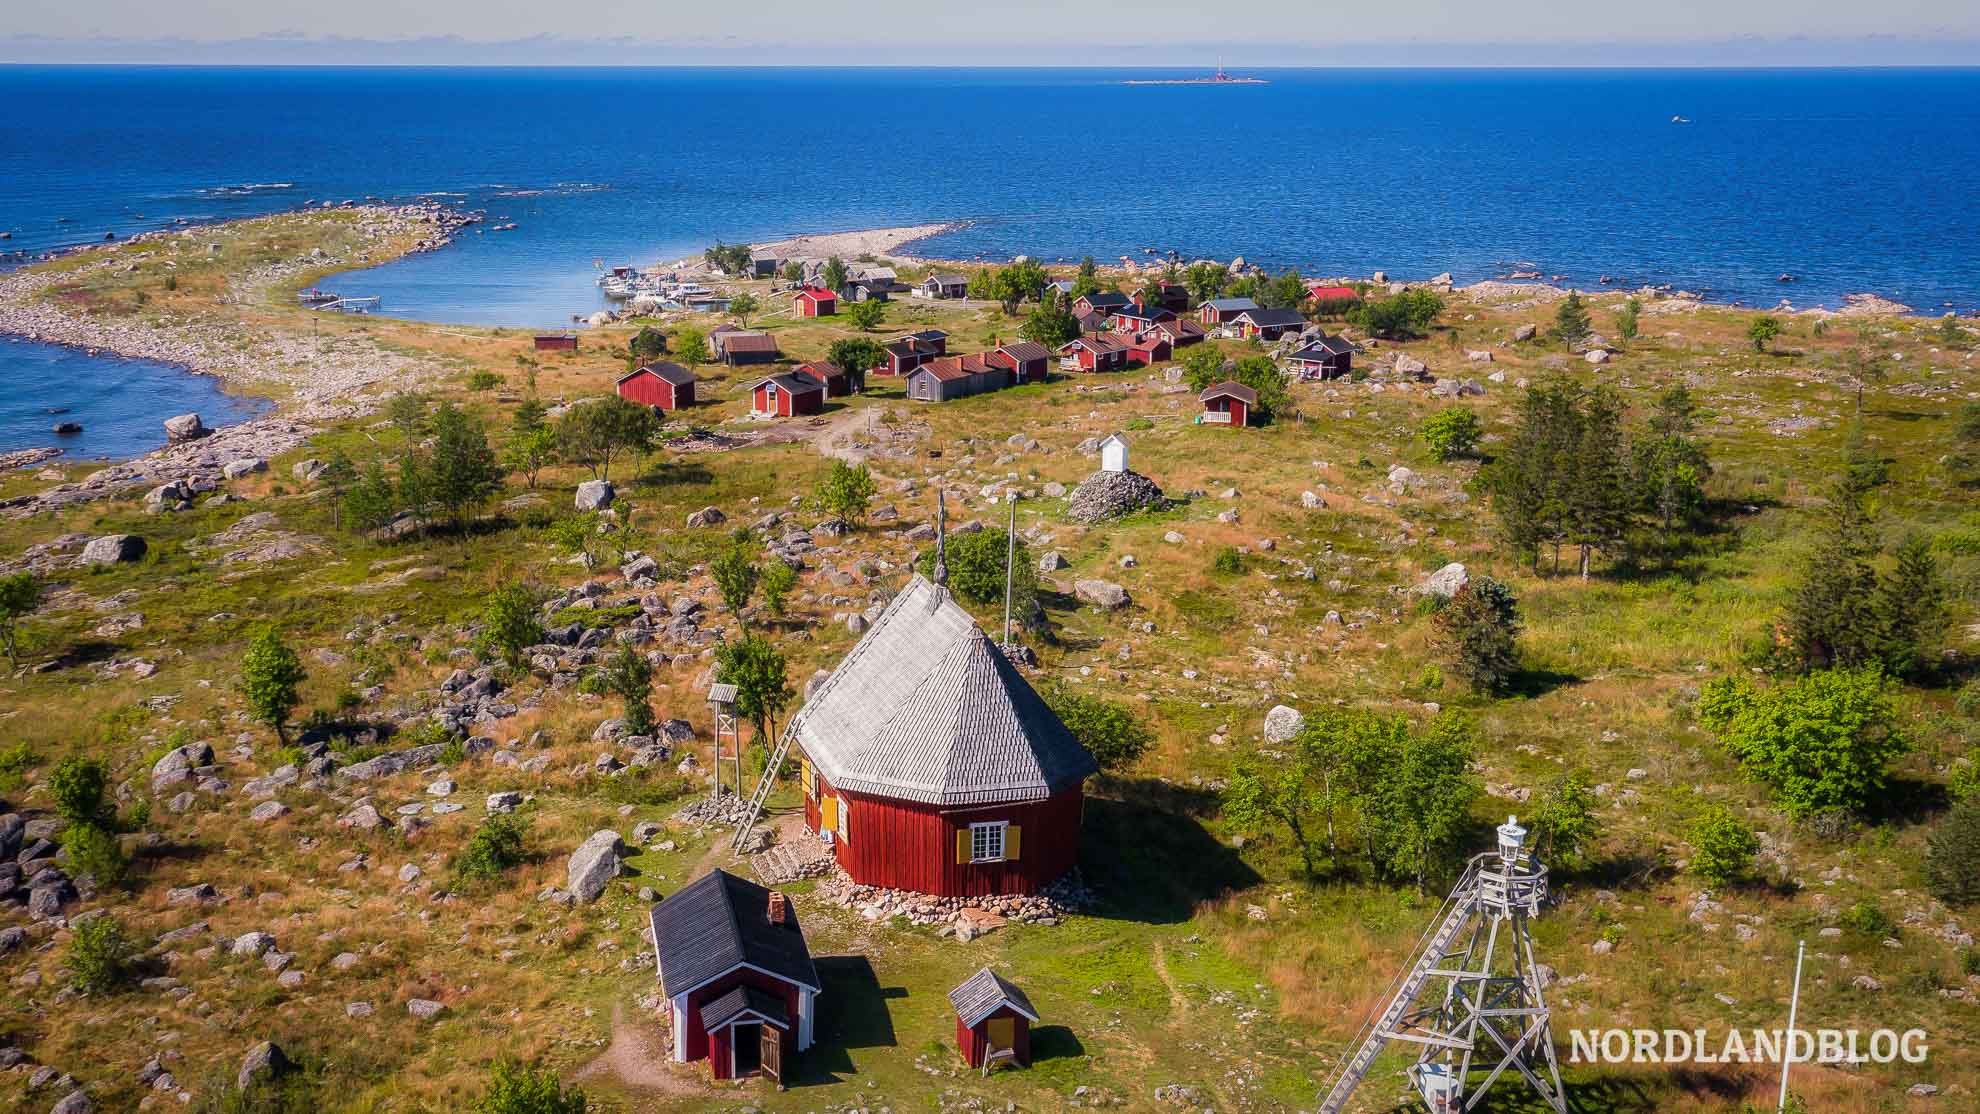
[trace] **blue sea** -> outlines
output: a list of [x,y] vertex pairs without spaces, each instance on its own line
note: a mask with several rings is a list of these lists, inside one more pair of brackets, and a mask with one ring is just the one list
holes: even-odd
[[[386,313],[446,322],[550,327],[597,308],[596,266],[677,257],[710,243],[879,226],[970,220],[920,250],[956,258],[1208,255],[1326,274],[1454,275],[1460,283],[1530,269],[1577,284],[1670,284],[1728,302],[1836,304],[1846,292],[1874,292],[1931,311],[1980,309],[1980,70],[1277,70],[1258,86],[1125,86],[1125,78],[1188,75],[1116,70],[307,69],[0,66],[1,249],[32,253],[187,221],[205,222],[329,201],[432,198],[488,215],[450,249],[339,278],[337,290],[383,296]],[[17,346],[0,346],[0,397],[62,393]],[[160,415],[189,407],[161,396]]]

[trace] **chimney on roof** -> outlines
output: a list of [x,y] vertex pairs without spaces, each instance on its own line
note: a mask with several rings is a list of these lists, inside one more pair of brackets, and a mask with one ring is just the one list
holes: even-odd
[[786,895],[778,891],[771,891],[768,896],[767,915],[768,922],[773,925],[782,926],[789,923],[789,903]]

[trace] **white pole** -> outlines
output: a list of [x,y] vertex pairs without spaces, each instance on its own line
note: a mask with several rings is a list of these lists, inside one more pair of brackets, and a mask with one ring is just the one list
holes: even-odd
[[1010,508],[1009,525],[1007,529],[1007,575],[1003,637],[1003,648],[1007,649],[1011,646],[1013,577],[1015,546],[1015,512],[1016,494],[1007,492]]
[[1777,1111],[1784,1111],[1788,1093],[1789,1069],[1793,1059],[1793,1040],[1798,1009],[1798,1001],[1805,947],[1805,939],[1798,943],[1795,976],[1786,1035],[1784,1042],[1784,1053]]

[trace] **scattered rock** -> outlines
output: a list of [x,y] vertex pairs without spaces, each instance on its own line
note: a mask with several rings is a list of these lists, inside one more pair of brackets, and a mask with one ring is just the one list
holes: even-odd
[[116,534],[94,538],[85,545],[79,560],[85,566],[137,561],[143,557],[148,549],[144,537],[131,534]]
[[1296,737],[1305,725],[1304,717],[1298,710],[1282,704],[1275,706],[1268,711],[1264,720],[1263,733],[1265,739],[1268,743],[1283,744]]
[[271,1041],[264,1040],[248,1051],[241,1064],[236,1079],[237,1088],[244,1091],[257,1084],[271,1081],[288,1071],[293,1065],[281,1048]]
[[1449,599],[1468,584],[1468,576],[1466,568],[1463,564],[1453,562],[1443,567],[1419,584],[1416,591],[1421,594],[1438,596],[1445,599]]
[[582,902],[588,903],[597,900],[610,881],[618,877],[623,865],[621,856],[626,849],[617,832],[603,828],[587,838],[570,857],[567,867],[567,889]]
[[1119,584],[1097,579],[1084,579],[1075,581],[1074,590],[1077,599],[1105,610],[1115,610],[1126,606],[1132,601],[1129,593]]
[[580,482],[576,490],[574,503],[577,510],[584,511],[593,511],[605,509],[612,504],[616,491],[610,481],[598,480]]

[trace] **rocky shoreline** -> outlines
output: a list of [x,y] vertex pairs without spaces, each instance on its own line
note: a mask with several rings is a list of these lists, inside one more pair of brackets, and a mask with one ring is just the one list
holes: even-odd
[[[0,504],[9,514],[31,513],[120,493],[139,486],[217,478],[229,462],[270,457],[297,447],[327,423],[370,411],[358,396],[376,384],[418,382],[433,370],[426,362],[388,351],[364,338],[313,338],[306,334],[253,328],[244,324],[191,318],[153,322],[83,316],[65,312],[42,297],[51,286],[97,268],[129,267],[149,256],[148,244],[211,240],[230,233],[225,225],[144,233],[116,246],[79,248],[71,254],[99,253],[104,257],[73,272],[18,271],[0,277],[0,332],[39,342],[171,364],[188,373],[219,377],[230,388],[282,398],[278,412],[220,428],[198,440],[172,445],[93,473],[83,481]],[[373,252],[408,235],[416,237],[406,255],[437,250],[451,243],[454,232],[478,219],[433,205],[349,206],[336,211],[358,213],[363,249],[347,259],[316,252],[266,266],[236,280],[235,302],[257,298],[269,287],[311,270],[376,266]],[[43,462],[53,455],[44,450],[27,450],[0,457],[0,467],[21,467]]]

